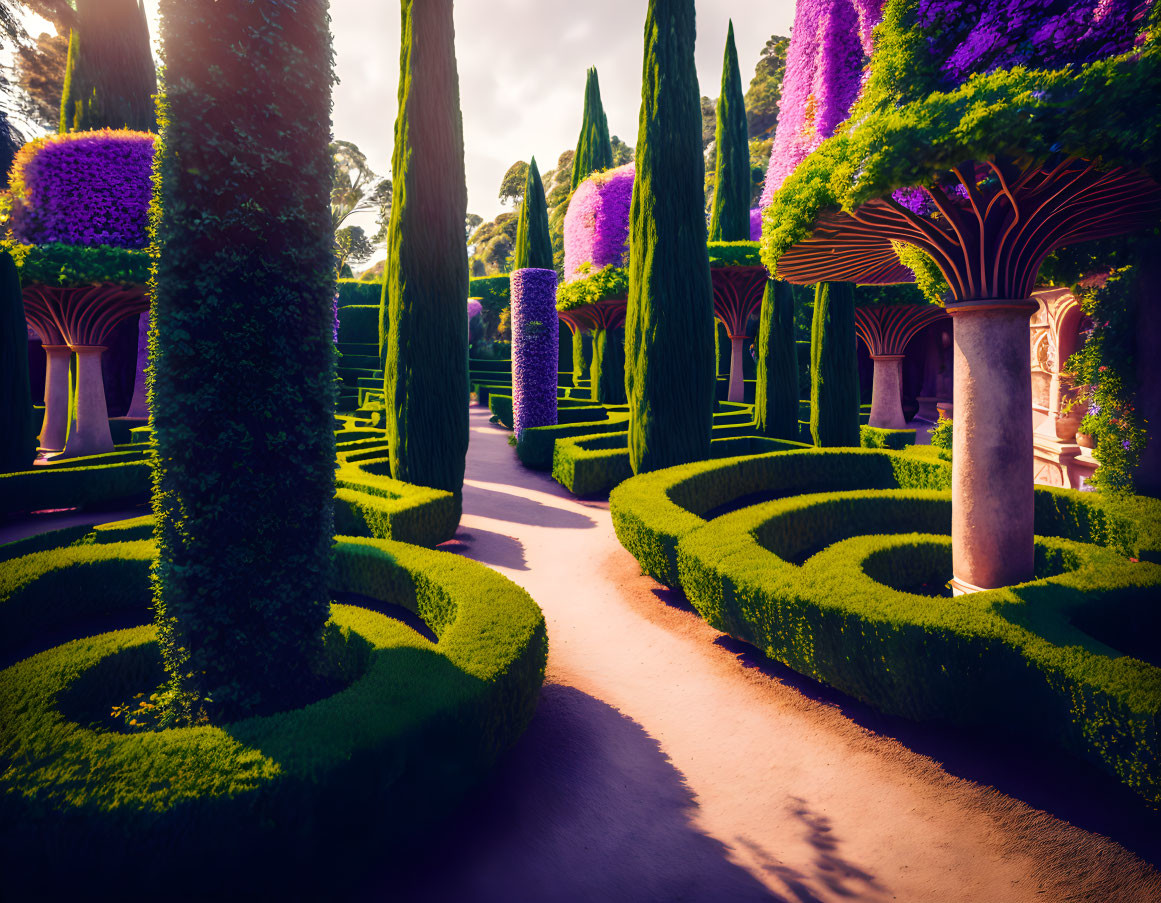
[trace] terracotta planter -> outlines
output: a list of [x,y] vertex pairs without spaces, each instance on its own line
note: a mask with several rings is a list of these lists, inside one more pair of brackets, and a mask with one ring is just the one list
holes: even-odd
[[1084,448],[1093,449],[1095,448],[1095,442],[1094,437],[1089,434],[1081,432],[1077,432],[1075,436],[1077,444]]

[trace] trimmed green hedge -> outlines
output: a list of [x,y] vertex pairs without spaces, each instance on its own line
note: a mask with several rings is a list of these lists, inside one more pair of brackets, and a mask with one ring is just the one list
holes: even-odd
[[108,454],[113,458],[99,463],[94,460],[105,456],[94,456],[90,459],[76,459],[56,465],[10,474],[0,474],[0,514],[4,515],[49,509],[90,506],[118,502],[128,503],[149,498],[151,488],[151,467],[143,452],[135,451],[129,454],[116,452]]
[[378,329],[379,307],[377,302],[373,305],[349,305],[339,309],[339,343],[377,344],[378,340]]
[[[797,496],[726,514],[683,538],[677,551],[681,585],[692,604],[711,625],[760,648],[770,657],[892,715],[993,728],[1049,740],[1109,771],[1152,804],[1161,803],[1161,775],[1155,767],[1161,748],[1161,668],[1130,658],[1076,626],[1085,616],[1122,638],[1131,625],[1161,625],[1161,567],[1131,563],[1111,550],[1055,538],[1037,538],[1037,579],[1024,585],[944,599],[936,591],[951,572],[950,538],[943,534],[950,530],[951,493],[883,491]],[[1136,651],[1159,661],[1156,629]],[[902,536],[857,535],[899,531]],[[923,592],[906,591],[926,583]]]
[[554,468],[554,447],[557,440],[575,437],[584,437],[607,433],[624,434],[627,428],[629,416],[627,410],[615,408],[607,411],[606,418],[592,421],[532,428],[525,430],[516,447],[517,455],[524,466],[539,470],[549,470]]
[[487,399],[487,405],[492,414],[495,421],[508,430],[512,430],[514,422],[513,401],[511,394],[488,394]]
[[[343,308],[354,306],[373,306],[378,309],[382,297],[383,285],[382,281],[372,282],[365,282],[355,279],[338,279],[337,284],[339,298],[338,303],[340,310],[340,323],[343,316]],[[377,318],[372,333],[377,335],[378,323]]]
[[[380,861],[385,851],[406,851],[475,784],[526,727],[534,711],[545,667],[548,640],[542,615],[527,593],[493,571],[457,556],[379,540],[340,539],[332,589],[403,606],[417,614],[438,637],[438,644],[383,614],[350,605],[332,606],[328,657],[343,675],[344,688],[302,709],[212,726],[129,733],[110,727],[110,706],[154,689],[163,678],[154,628],[145,626],[81,639],[34,656],[0,673],[0,785],[0,864],[9,893],[39,897],[114,885],[129,897],[155,892],[161,882],[191,896],[216,894],[223,874],[230,876],[232,893],[336,893],[338,887],[363,877],[356,868],[335,869],[335,862]],[[148,618],[148,576],[143,542],[128,575],[116,572],[119,546],[96,546],[56,553],[52,563],[37,559],[20,585],[27,595],[50,588],[53,573],[110,551],[101,580],[66,581],[78,614],[101,587],[123,582]],[[69,868],[59,868],[61,851],[68,851]]]
[[860,445],[864,448],[875,448],[900,450],[908,446],[915,445],[916,435],[916,429],[894,429],[876,428],[863,424],[860,428]]

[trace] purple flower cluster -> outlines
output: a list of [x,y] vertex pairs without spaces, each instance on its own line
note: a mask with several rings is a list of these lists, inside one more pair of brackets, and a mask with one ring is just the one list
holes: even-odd
[[620,267],[627,264],[630,208],[635,171],[634,164],[630,163],[618,168],[596,173],[581,183],[573,195],[564,221],[565,281],[569,282],[609,265]]
[[762,229],[762,208],[759,207],[750,209],[750,241],[760,241]]
[[469,344],[473,344],[481,339],[483,332],[482,316],[483,308],[482,303],[478,300],[474,299],[468,299],[467,304],[468,328],[468,340]]
[[1151,0],[918,0],[918,23],[927,30],[930,53],[944,61],[941,68],[951,84],[960,84],[974,74],[1021,66],[1056,69],[1066,65],[1083,65],[1107,56],[1127,52],[1135,46],[1147,23]]
[[514,271],[510,278],[513,402],[514,431],[518,440],[526,428],[557,424],[557,402],[559,322],[556,306],[556,271],[551,269],[525,268]]
[[768,206],[772,195],[795,168],[845,121],[864,81],[864,63],[871,53],[873,29],[881,19],[883,0],[798,0],[790,44],[788,49],[778,121],[760,207]]
[[16,239],[25,244],[60,243],[81,246],[107,246],[136,249],[148,246],[149,205],[152,197],[153,134],[123,130],[104,130],[93,132],[77,132],[37,139],[20,150],[13,167],[11,183],[13,196],[12,230]]

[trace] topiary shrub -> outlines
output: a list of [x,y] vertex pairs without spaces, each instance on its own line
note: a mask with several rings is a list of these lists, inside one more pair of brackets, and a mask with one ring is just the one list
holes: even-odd
[[860,402],[856,350],[853,286],[848,283],[820,283],[816,288],[811,335],[811,401],[810,428],[814,444],[820,446],[858,446]]

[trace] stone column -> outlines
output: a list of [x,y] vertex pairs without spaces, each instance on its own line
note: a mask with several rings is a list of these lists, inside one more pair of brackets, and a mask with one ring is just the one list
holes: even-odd
[[109,426],[102,370],[101,355],[106,350],[105,346],[73,345],[69,347],[77,354],[75,417],[61,457],[79,457],[112,451],[114,447]]
[[149,311],[139,315],[136,373],[132,399],[128,410],[125,416],[129,418],[147,418],[149,414],[145,370],[148,364],[148,353]]
[[873,369],[872,402],[868,425],[872,427],[884,429],[906,429],[907,425],[901,408],[901,365],[904,355],[872,355]]
[[66,345],[42,345],[43,349],[46,353],[46,378],[44,395],[45,411],[39,443],[43,450],[58,451],[64,448],[68,430],[69,398],[69,373],[72,350]]
[[952,496],[953,593],[960,594],[1015,584],[1034,578],[1033,472],[1030,356],[1028,352],[1029,317],[1038,307],[1032,300],[981,300],[949,303],[946,308],[954,323],[954,418]]
[[743,335],[738,336],[730,335],[731,355],[727,399],[731,402],[744,402],[744,345],[747,337]]

